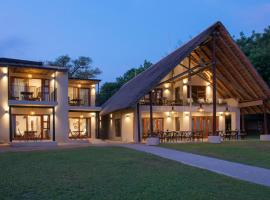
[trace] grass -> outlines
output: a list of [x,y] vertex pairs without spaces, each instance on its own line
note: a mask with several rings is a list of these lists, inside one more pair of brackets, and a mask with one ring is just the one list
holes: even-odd
[[204,155],[231,161],[252,165],[266,168],[270,168],[270,142],[264,142],[257,140],[247,140],[245,141],[226,141],[219,144],[201,143],[169,144],[161,144],[162,147],[170,148],[174,149],[193,153],[197,154]]
[[37,199],[41,200],[54,199],[90,199],[94,200],[113,199],[178,199],[243,199],[247,200],[252,199],[269,199],[270,193],[270,188],[241,181],[209,172],[204,170],[191,167],[144,153],[118,147],[91,147],[87,148],[34,152],[12,152],[0,154],[0,200],[15,199]]

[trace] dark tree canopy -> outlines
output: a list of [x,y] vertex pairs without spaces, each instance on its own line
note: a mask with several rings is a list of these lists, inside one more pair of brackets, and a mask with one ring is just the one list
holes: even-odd
[[270,26],[263,30],[265,31],[262,33],[256,33],[254,30],[250,36],[246,36],[242,31],[240,34],[240,38],[236,39],[237,44],[238,44],[242,51],[243,51],[260,74],[267,83],[269,86],[270,84]]
[[90,57],[81,56],[76,59],[72,60],[68,55],[62,55],[64,56],[59,56],[59,57],[54,60],[56,61],[49,62],[50,65],[54,65],[62,67],[65,67],[69,69],[69,77],[80,78],[85,79],[94,78],[98,75],[101,74],[101,70],[99,68],[95,67],[92,66],[93,61],[92,60]]
[[148,68],[152,65],[152,63],[146,60],[145,60],[143,64],[138,67],[130,69],[121,76],[115,79],[117,80],[113,82],[106,82],[102,85],[98,99],[98,104],[101,105],[107,101],[114,93],[120,89],[122,85],[123,85],[134,77],[136,76]]

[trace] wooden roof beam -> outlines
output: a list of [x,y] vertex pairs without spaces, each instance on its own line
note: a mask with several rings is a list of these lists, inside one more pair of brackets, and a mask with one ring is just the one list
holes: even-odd
[[[246,73],[246,70],[248,70],[239,59],[228,45],[223,39],[222,37],[219,37],[219,40],[222,44],[227,50],[229,53],[233,58],[233,59],[237,65],[243,67],[242,68],[242,70],[240,70],[239,66],[238,69],[237,69],[241,75],[245,78],[244,75],[246,74],[250,79],[250,81],[246,80],[246,84],[248,85],[250,84],[249,88],[253,88],[252,89],[251,91],[254,93],[252,94],[256,94],[257,99],[258,98],[262,96],[257,92],[261,90],[262,89],[258,87],[256,82],[254,82],[254,78],[255,77],[251,77],[250,73]],[[266,97],[263,93],[263,97],[266,98]],[[249,84],[252,81],[253,83]]]
[[[202,71],[210,67],[211,66],[202,67],[198,65],[199,66],[196,66],[192,68],[189,70],[187,70],[177,75],[175,75],[175,76],[164,81],[159,83],[158,85],[162,85],[162,84],[170,82],[174,80],[182,78],[181,79],[181,80],[185,78],[184,76],[189,73],[191,72],[191,76],[193,76],[200,72],[201,71]],[[196,70],[198,71],[195,71]]]
[[257,101],[253,101],[243,102],[239,103],[239,107],[241,108],[253,106],[263,105],[263,100],[255,100]]
[[[235,94],[231,96],[235,98],[237,97],[235,96],[239,96],[242,100],[247,99],[244,97],[246,96],[242,94],[243,90],[242,88],[239,88],[234,79],[231,79],[227,80],[224,75],[224,71],[220,71],[222,70],[218,67],[217,69],[219,73],[218,74],[220,73],[223,77],[224,78],[220,78],[220,77],[218,78],[223,80],[221,81],[224,81],[227,88],[231,88],[227,90],[232,94],[231,92],[235,93]],[[209,60],[211,60],[211,58],[206,51],[208,51],[208,47],[206,45],[204,48],[200,48],[200,51],[204,53]],[[236,87],[233,87],[231,81],[234,82],[235,82]],[[217,59],[219,62],[220,64],[219,58],[218,56]],[[227,72],[226,74],[225,72],[226,76],[228,76]],[[223,63],[222,64],[223,66]]]
[[[252,87],[251,89],[249,85],[250,84],[247,84],[245,79],[241,76],[234,77],[236,76],[234,75],[241,73],[236,69],[235,68],[231,62],[230,63],[229,57],[228,59],[226,55],[223,51],[223,50],[218,47],[217,46],[218,57],[220,57],[222,61],[223,60],[228,64],[228,68],[231,70],[232,70],[233,73],[231,74],[234,78],[235,79],[237,78],[238,81],[242,83],[239,85],[243,86],[248,87],[249,90],[253,91]],[[247,93],[251,98],[256,99],[256,97],[257,95],[252,92],[252,96],[249,95],[249,93]],[[245,88],[241,89],[244,91],[245,91]],[[227,68],[224,69],[227,70]]]

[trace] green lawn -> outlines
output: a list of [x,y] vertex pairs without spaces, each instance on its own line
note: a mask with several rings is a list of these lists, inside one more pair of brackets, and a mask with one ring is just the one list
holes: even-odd
[[266,168],[270,168],[270,142],[264,142],[257,140],[248,140],[244,141],[227,141],[220,144],[200,143],[168,144],[161,144],[162,147],[170,148],[183,151],[214,157],[237,162]]
[[77,199],[94,199],[98,200],[107,199],[147,199],[151,200],[162,199],[244,199],[269,199],[270,193],[270,188],[241,181],[188,166],[154,156],[147,154],[119,147],[88,147],[88,148],[34,152],[0,153],[0,200],[11,199]]

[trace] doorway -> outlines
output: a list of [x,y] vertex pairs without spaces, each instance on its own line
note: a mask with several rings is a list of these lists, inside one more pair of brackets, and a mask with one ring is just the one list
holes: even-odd
[[[196,132],[201,131],[203,133],[203,137],[208,137],[209,134],[212,133],[212,129],[213,117],[211,116],[192,116],[192,131]],[[217,115],[216,120],[216,125],[218,131],[219,129],[219,118]]]

